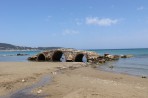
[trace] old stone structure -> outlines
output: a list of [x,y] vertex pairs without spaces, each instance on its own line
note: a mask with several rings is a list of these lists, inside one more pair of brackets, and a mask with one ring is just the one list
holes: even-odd
[[54,49],[52,50],[45,51],[34,56],[28,58],[28,60],[33,61],[42,61],[57,62],[86,62],[93,59],[97,59],[99,56],[100,55],[95,52],[89,51],[84,51],[72,49]]
[[123,58],[132,57],[132,55],[122,55],[124,56],[120,55],[122,56],[116,55],[105,54],[102,56],[101,57],[98,53],[91,51],[78,50],[74,49],[67,49],[63,48],[61,49],[56,49],[45,51],[34,56],[28,58],[28,60],[33,61],[39,61],[54,62],[83,62],[98,63],[105,63],[107,61],[118,60],[119,58]]

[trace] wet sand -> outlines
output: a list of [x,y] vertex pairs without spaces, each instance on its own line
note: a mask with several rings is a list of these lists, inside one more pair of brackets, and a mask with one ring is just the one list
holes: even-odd
[[[21,98],[26,98],[23,96],[27,96],[27,98],[148,98],[148,79],[144,78],[126,75],[107,72],[101,71],[90,67],[90,66],[86,67],[87,65],[83,63],[76,63],[72,62],[66,63],[36,62],[1,62],[0,65],[0,94],[1,98],[5,98],[2,96],[9,95],[12,93],[24,89],[22,88],[30,87],[42,79],[43,76],[50,75],[51,79],[51,81],[50,82],[32,89],[29,94],[23,95],[22,93]],[[20,97],[16,95],[16,97],[14,96],[9,97],[11,98],[18,98]]]

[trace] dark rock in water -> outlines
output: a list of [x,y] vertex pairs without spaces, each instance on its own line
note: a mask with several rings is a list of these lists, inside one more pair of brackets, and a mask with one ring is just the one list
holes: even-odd
[[127,58],[127,56],[125,55],[121,55],[121,58]]
[[104,57],[106,61],[110,61],[117,60],[121,57],[117,55],[104,54]]
[[28,60],[31,61],[36,61],[37,60],[37,56],[31,56],[33,57],[29,57]]
[[105,56],[103,57],[109,56],[107,55],[111,55],[107,53],[103,55]]
[[114,55],[113,58],[113,60],[119,60],[120,56],[118,55]]
[[17,56],[25,56],[29,54],[26,54],[18,53]]

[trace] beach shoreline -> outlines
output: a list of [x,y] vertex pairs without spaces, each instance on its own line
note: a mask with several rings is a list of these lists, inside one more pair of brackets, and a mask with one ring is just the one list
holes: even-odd
[[23,88],[27,86],[32,85],[41,79],[41,77],[46,76],[44,75],[49,75],[53,78],[52,79],[50,83],[40,87],[36,88],[35,89],[31,91],[31,94],[39,96],[42,95],[48,95],[44,98],[99,98],[117,98],[121,97],[126,98],[147,98],[148,96],[148,79],[139,77],[116,73],[107,72],[92,68],[88,65],[84,63],[74,62],[21,62],[0,62],[0,96],[9,95],[10,93]]

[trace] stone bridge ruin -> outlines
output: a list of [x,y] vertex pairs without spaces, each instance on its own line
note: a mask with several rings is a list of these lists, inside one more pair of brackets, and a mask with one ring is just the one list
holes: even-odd
[[78,50],[74,49],[67,49],[63,48],[61,49],[56,49],[45,51],[42,52],[34,56],[28,58],[29,61],[45,62],[84,62],[97,63],[95,64],[102,63],[106,63],[104,62],[109,61],[118,60],[120,58],[126,58],[133,57],[133,55],[115,55],[105,54],[102,56],[101,57],[98,53],[91,51]]
[[44,61],[53,62],[87,62],[92,59],[97,59],[99,56],[100,55],[95,52],[89,51],[84,51],[72,49],[53,49],[55,50],[51,50],[45,51],[34,56],[28,58],[28,60],[33,61],[44,62],[42,61],[46,62]]

